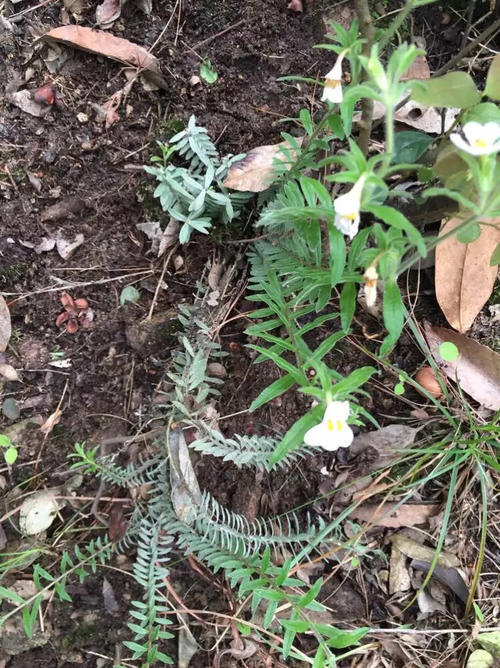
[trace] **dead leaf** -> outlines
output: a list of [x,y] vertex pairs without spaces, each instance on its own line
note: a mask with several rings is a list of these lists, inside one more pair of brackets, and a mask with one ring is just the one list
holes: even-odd
[[128,523],[123,513],[123,510],[119,504],[114,504],[111,509],[109,517],[109,524],[108,531],[110,539],[113,543],[119,542],[123,537],[127,531]]
[[102,586],[102,591],[104,607],[107,612],[111,614],[117,613],[119,610],[119,606],[112,586],[109,582],[104,576]]
[[50,527],[58,511],[64,505],[55,498],[62,493],[60,488],[52,488],[38,492],[26,499],[20,507],[19,527],[23,534],[28,535],[33,535],[38,534]]
[[[435,553],[434,549],[420,544],[401,533],[390,535],[389,541],[394,545],[404,554],[411,558],[431,563]],[[454,554],[442,550],[438,558],[437,564],[441,566],[451,567],[452,568],[460,565],[460,561]]]
[[75,249],[84,243],[84,237],[82,233],[78,233],[73,241],[69,241],[62,236],[62,231],[59,230],[56,236],[56,247],[59,254],[62,259],[67,259],[71,256]]
[[50,106],[38,103],[33,100],[31,92],[25,89],[20,91],[14,92],[8,95],[8,100],[24,112],[36,117],[44,117],[50,110]]
[[25,247],[32,249],[38,254],[50,251],[54,248],[56,243],[56,239],[52,237],[44,237],[37,242],[37,244],[19,239],[19,243]]
[[171,493],[172,502],[176,515],[182,522],[191,523],[196,515],[197,511],[202,499],[201,493],[191,460],[182,429],[178,428],[170,430],[169,439],[170,460],[171,464],[170,471]]
[[47,436],[51,432],[55,425],[59,423],[62,415],[62,412],[58,407],[40,427],[40,431]]
[[81,212],[86,206],[85,201],[80,198],[70,196],[54,204],[49,206],[42,211],[40,218],[41,222],[49,222],[61,219],[61,218],[72,217],[77,213]]
[[[432,577],[449,588],[463,603],[467,602],[469,594],[468,587],[456,567],[439,565],[439,560],[437,565],[436,565],[433,571]],[[431,561],[429,560],[413,559],[410,564],[412,568],[419,570],[425,573],[429,572]]]
[[426,523],[429,518],[437,513],[439,509],[439,505],[409,504],[400,505],[393,503],[388,503],[384,505],[376,504],[366,504],[357,508],[350,514],[350,518],[379,526],[391,528],[407,527]]
[[[462,333],[466,332],[491,295],[497,276],[498,266],[490,266],[490,259],[496,247],[500,242],[500,217],[483,221],[496,226],[481,226],[481,235],[473,242],[466,244],[459,242],[454,234],[439,243],[436,248],[435,259],[435,288],[437,300],[449,324]],[[463,219],[457,217],[444,222],[439,233],[440,238],[462,224]]]
[[122,63],[128,64],[145,71],[151,75],[157,85],[167,89],[167,85],[162,76],[158,59],[145,48],[126,39],[117,37],[107,32],[92,29],[88,27],[73,25],[69,25],[56,28],[46,33],[42,38],[50,42],[62,43],[67,46],[80,49],[115,60]]
[[0,352],[5,351],[9,342],[11,335],[11,322],[10,311],[4,298],[0,293]]
[[429,66],[425,57],[426,56],[422,55],[417,57],[406,71],[401,77],[401,81],[414,80],[424,80],[429,79],[431,75]]
[[349,449],[349,455],[356,455],[362,452],[368,448],[375,450],[378,457],[375,463],[376,468],[388,466],[403,454],[401,452],[412,445],[419,430],[402,424],[392,424],[377,430],[363,433],[356,436]]
[[[442,124],[441,113],[433,107],[428,107],[411,100],[396,111],[394,117],[396,121],[430,134],[441,134],[442,128]],[[444,124],[444,131],[450,129],[455,121],[455,117],[460,113],[460,109],[450,108],[446,110]],[[386,114],[386,108],[384,104],[375,100],[373,115],[374,120],[384,118]],[[357,112],[353,118],[357,123],[361,118],[361,113]]]
[[0,375],[7,379],[9,381],[21,381],[15,369],[12,365],[5,363],[0,363]]
[[417,594],[417,601],[419,608],[421,614],[425,617],[436,612],[446,613],[446,607],[440,602],[433,598],[430,594],[425,591],[422,591]]
[[[474,399],[485,407],[495,411],[500,409],[500,355],[489,348],[457,332],[425,323],[424,330],[430,351],[436,362],[450,379],[458,382],[461,388]],[[450,342],[456,345],[459,351],[458,358],[451,362],[443,360],[439,353],[439,346],[444,342]]]
[[389,580],[389,592],[391,595],[397,592],[408,591],[411,586],[411,581],[409,572],[406,564],[407,558],[394,543],[391,547]]
[[95,18],[98,25],[103,28],[110,27],[113,22],[120,17],[122,4],[121,0],[106,0],[97,6]]
[[[282,142],[278,144],[259,146],[249,151],[246,156],[231,165],[223,185],[228,188],[239,191],[248,192],[261,192],[267,189],[272,184],[275,173],[275,161],[285,162],[296,157],[297,151],[291,148],[289,142]],[[303,138],[296,138],[297,144],[302,145]],[[282,149],[288,149],[285,153]]]
[[119,90],[108,99],[102,106],[105,111],[105,126],[107,129],[113,125],[116,122],[120,120],[120,117],[116,110],[118,109],[121,103],[122,95],[124,90]]

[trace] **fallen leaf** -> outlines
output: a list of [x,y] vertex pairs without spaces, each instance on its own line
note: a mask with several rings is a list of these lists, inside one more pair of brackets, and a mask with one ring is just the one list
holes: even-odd
[[352,511],[350,518],[360,521],[380,526],[391,528],[398,528],[404,526],[408,527],[425,523],[429,518],[437,513],[439,509],[439,505],[409,504],[400,505],[393,503],[389,503],[384,505],[376,504],[365,504]]
[[41,222],[48,222],[58,220],[62,218],[71,217],[75,214],[81,212],[86,207],[86,203],[81,198],[75,197],[68,197],[44,209],[41,214],[40,218]]
[[0,375],[7,379],[9,381],[21,381],[15,369],[12,365],[5,363],[0,363]]
[[446,613],[446,607],[441,603],[433,598],[430,594],[425,591],[422,591],[417,594],[417,601],[419,608],[420,612],[425,616],[431,615],[435,612],[439,612]]
[[[411,558],[431,563],[435,553],[434,549],[420,544],[401,533],[390,535],[389,541],[394,545],[404,554]],[[459,559],[452,553],[442,550],[439,555],[437,562],[438,565],[448,567],[456,567],[460,565]]]
[[181,623],[181,627],[178,636],[178,668],[188,668],[192,658],[200,649],[200,647],[188,626],[188,615],[179,613],[177,615]]
[[374,449],[378,457],[375,463],[376,468],[387,466],[397,459],[402,455],[404,450],[412,445],[419,430],[402,424],[392,424],[378,430],[362,433],[355,437],[349,449],[349,455],[356,455],[362,452],[368,448]]
[[119,542],[123,537],[127,531],[128,523],[119,504],[114,504],[110,512],[109,519],[109,524],[108,531],[110,539],[113,543]]
[[126,39],[117,37],[109,33],[82,26],[69,25],[56,28],[46,33],[42,38],[50,42],[62,43],[67,46],[80,49],[115,60],[122,63],[128,64],[145,71],[153,77],[155,83],[166,89],[167,85],[162,76],[158,59],[145,48]]
[[50,107],[45,104],[40,104],[33,99],[30,91],[25,89],[20,91],[14,92],[8,95],[8,100],[24,112],[36,117],[43,117],[50,111]]
[[[489,225],[481,226],[481,235],[471,243],[461,243],[454,234],[437,244],[435,256],[435,288],[437,300],[449,324],[462,333],[466,332],[491,295],[497,276],[498,266],[490,266],[490,259],[495,249],[500,242],[500,218],[484,219]],[[457,217],[444,222],[439,233],[440,237],[449,233],[464,221]]]
[[411,587],[411,581],[409,572],[407,566],[407,556],[394,544],[392,544],[391,548],[389,578],[389,592],[391,595],[397,592],[408,591]]
[[19,243],[25,247],[32,249],[38,254],[50,251],[54,248],[56,243],[56,239],[52,237],[43,237],[38,243],[34,243],[25,241],[20,239]]
[[0,352],[5,351],[9,342],[11,335],[11,322],[10,311],[4,298],[0,293]]
[[25,500],[21,506],[20,510],[19,527],[22,533],[26,535],[33,535],[38,534],[50,527],[57,513],[62,506],[55,497],[61,494],[60,488],[54,488],[36,493]]
[[116,122],[120,120],[120,117],[116,110],[118,109],[121,103],[123,92],[123,90],[119,90],[111,96],[102,106],[105,111],[105,126],[107,129],[113,125]]
[[102,591],[104,607],[107,612],[111,614],[115,613],[119,611],[119,606],[112,586],[109,582],[104,576],[102,586]]
[[57,408],[49,417],[40,427],[40,431],[47,436],[51,432],[55,425],[59,423],[62,415],[62,411]]
[[[469,594],[467,586],[462,577],[456,568],[452,566],[447,566],[439,565],[439,560],[437,565],[434,567],[432,577],[449,588],[463,603],[467,602]],[[431,560],[413,559],[410,566],[427,574],[430,569]]]
[[424,80],[429,79],[431,75],[429,66],[426,57],[423,55],[421,55],[416,57],[414,61],[401,77],[401,81],[414,80]]
[[[500,355],[489,348],[455,331],[425,323],[424,330],[431,354],[444,373],[452,380],[457,381],[462,389],[479,403],[492,410],[500,410]],[[458,348],[459,354],[456,360],[450,361],[442,360],[438,349],[443,342],[451,342]]]
[[96,23],[102,28],[110,27],[113,22],[120,17],[122,4],[121,0],[106,0],[97,6],[95,15]]
[[[396,121],[431,134],[441,134],[442,130],[442,120],[441,113],[435,108],[418,103],[414,100],[410,100],[396,111],[394,117]],[[460,113],[460,109],[448,108],[446,111],[444,121],[444,131],[450,129],[455,121],[455,117]],[[377,120],[385,117],[386,113],[386,108],[384,104],[378,101],[374,101],[373,119]],[[361,113],[357,112],[353,118],[357,123],[361,118]]]
[[69,241],[62,236],[62,232],[58,231],[56,238],[56,246],[58,253],[62,259],[68,259],[73,254],[74,250],[84,243],[84,237],[82,233],[78,233],[73,241]]
[[196,515],[197,511],[202,499],[201,493],[191,460],[182,429],[181,428],[171,429],[169,435],[171,498],[176,516],[183,522],[190,524]]
[[[282,142],[278,144],[260,146],[252,149],[242,159],[235,162],[231,165],[223,185],[228,188],[239,191],[248,192],[261,192],[269,188],[275,177],[275,161],[287,162],[296,157],[297,151],[290,146],[289,142]],[[297,144],[301,145],[304,138],[296,138]],[[282,149],[287,149],[285,153]]]

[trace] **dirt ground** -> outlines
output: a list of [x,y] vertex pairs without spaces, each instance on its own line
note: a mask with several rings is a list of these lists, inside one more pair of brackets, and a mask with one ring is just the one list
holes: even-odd
[[[0,429],[22,419],[42,423],[61,403],[62,417],[46,440],[37,429],[27,430],[11,480],[2,469],[6,491],[23,482],[23,490],[64,483],[65,459],[76,441],[98,445],[105,438],[130,435],[146,426],[175,340],[175,306],[190,301],[206,262],[216,256],[231,260],[236,247],[197,235],[179,252],[184,264],[178,272],[169,269],[155,298],[164,260],[153,257],[148,240],[135,225],[160,218],[161,212],[151,195],[153,181],[141,170],[157,149],[155,142],[173,135],[194,113],[199,124],[206,126],[223,153],[239,153],[258,145],[276,143],[282,130],[294,128],[279,121],[315,104],[308,86],[276,81],[278,77],[296,74],[319,78],[330,66],[331,54],[311,48],[324,39],[325,17],[347,20],[351,3],[306,1],[304,14],[288,10],[286,0],[196,0],[155,3],[148,17],[133,0],[128,1],[111,31],[154,51],[168,86],[163,90],[148,90],[138,79],[117,111],[121,119],[107,129],[98,109],[127,83],[122,65],[89,53],[67,50],[68,60],[52,75],[43,60],[47,49],[36,38],[53,27],[76,19],[58,0],[4,2],[4,16],[13,22],[15,33],[7,33],[0,22],[0,288],[10,307],[13,333],[7,359],[22,370],[22,382],[3,382],[2,397],[15,399],[21,416],[0,418]],[[53,604],[48,644],[23,648],[0,659],[8,668],[84,666],[104,666],[126,634],[127,603],[136,587],[130,578],[111,570],[105,574],[117,598],[117,608],[103,610],[102,575],[71,586],[72,604]],[[196,464],[200,484],[228,507],[249,516],[275,514],[311,501],[327,492],[322,467],[342,471],[348,463],[327,455],[263,478],[208,457]],[[238,414],[275,377],[266,364],[255,368],[243,332],[249,321],[241,316],[221,331],[228,375],[221,400],[225,415]],[[386,621],[388,613],[374,577],[361,585],[354,576],[341,583],[340,577],[329,582],[339,620],[357,625]],[[452,12],[450,22],[441,26],[447,8],[432,6],[417,14],[410,29],[418,36],[425,33],[432,71],[458,50],[463,22]],[[224,422],[225,433],[269,433],[284,430],[305,410],[302,398],[287,395],[255,414],[231,417]],[[172,569],[172,581],[195,609],[228,610],[223,586],[207,586],[208,576],[197,574],[183,560]],[[50,82],[58,92],[59,102],[42,118],[31,116],[9,102],[9,94],[16,90],[34,90]],[[74,298],[85,298],[94,314],[91,326],[70,334],[56,325],[63,289]],[[386,392],[382,375],[366,405],[384,425],[406,406]],[[83,234],[84,241],[65,261],[55,249],[37,253],[32,246],[59,232],[68,242]],[[402,337],[393,361],[411,374],[422,361],[410,338]],[[193,627],[205,650],[192,660],[191,667],[213,665],[215,633]],[[368,359],[347,342],[334,362],[341,373],[348,373]],[[200,58],[209,58],[219,76],[214,86],[190,81],[198,74]],[[75,542],[97,535],[100,529],[88,510],[88,521],[77,520]],[[139,303],[120,306],[120,290],[131,284],[142,291]],[[93,27],[96,3],[83,3],[77,21]],[[100,483],[88,478],[77,494],[92,500]],[[251,224],[243,220],[232,234],[237,238],[253,237]],[[353,338],[366,345],[365,329],[374,323],[357,322]],[[153,326],[145,335],[141,324],[155,299]],[[439,317],[432,293],[418,307]],[[265,655],[253,663],[242,664],[226,656],[220,666],[265,665]],[[242,297],[231,315],[245,314],[252,306]],[[421,291],[431,293],[432,278],[423,274]],[[72,361],[69,367],[55,367],[50,363],[61,358]],[[15,544],[16,532],[6,523],[7,539]],[[404,621],[414,621],[416,609],[406,610]],[[454,625],[445,615],[437,624]],[[130,570],[129,554],[120,566]],[[314,509],[326,513],[319,500]],[[107,488],[108,497],[119,493]]]

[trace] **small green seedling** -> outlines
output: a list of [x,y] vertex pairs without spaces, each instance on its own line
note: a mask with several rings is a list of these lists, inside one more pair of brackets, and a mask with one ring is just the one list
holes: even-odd
[[123,305],[129,302],[136,303],[140,298],[140,293],[135,287],[130,285],[122,289],[120,296],[120,304]]
[[405,390],[404,383],[405,377],[401,374],[399,374],[399,381],[394,387],[394,392],[396,395],[400,395],[404,394]]
[[5,448],[4,454],[4,458],[6,462],[9,466],[13,465],[17,459],[18,455],[17,449],[13,446],[9,437],[4,434],[0,434],[0,447]]
[[209,84],[212,84],[216,82],[218,78],[218,74],[212,65],[210,60],[207,59],[202,62],[200,66],[200,74],[201,78]]

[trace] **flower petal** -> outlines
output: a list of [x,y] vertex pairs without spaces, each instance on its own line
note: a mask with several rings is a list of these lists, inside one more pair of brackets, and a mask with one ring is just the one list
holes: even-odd
[[332,103],[339,103],[343,101],[343,96],[342,87],[339,81],[334,80],[328,78],[324,87],[321,99],[323,101],[328,101]]
[[304,443],[309,446],[324,447],[324,444],[330,440],[330,434],[325,423],[321,422],[320,424],[316,425],[307,431],[304,436]]
[[472,148],[469,143],[468,143],[457,133],[450,133],[450,139],[455,146],[460,149],[468,153],[474,154]]
[[323,420],[325,421],[329,419],[335,421],[340,420],[345,422],[348,418],[350,413],[350,406],[348,401],[332,401],[327,404]]

